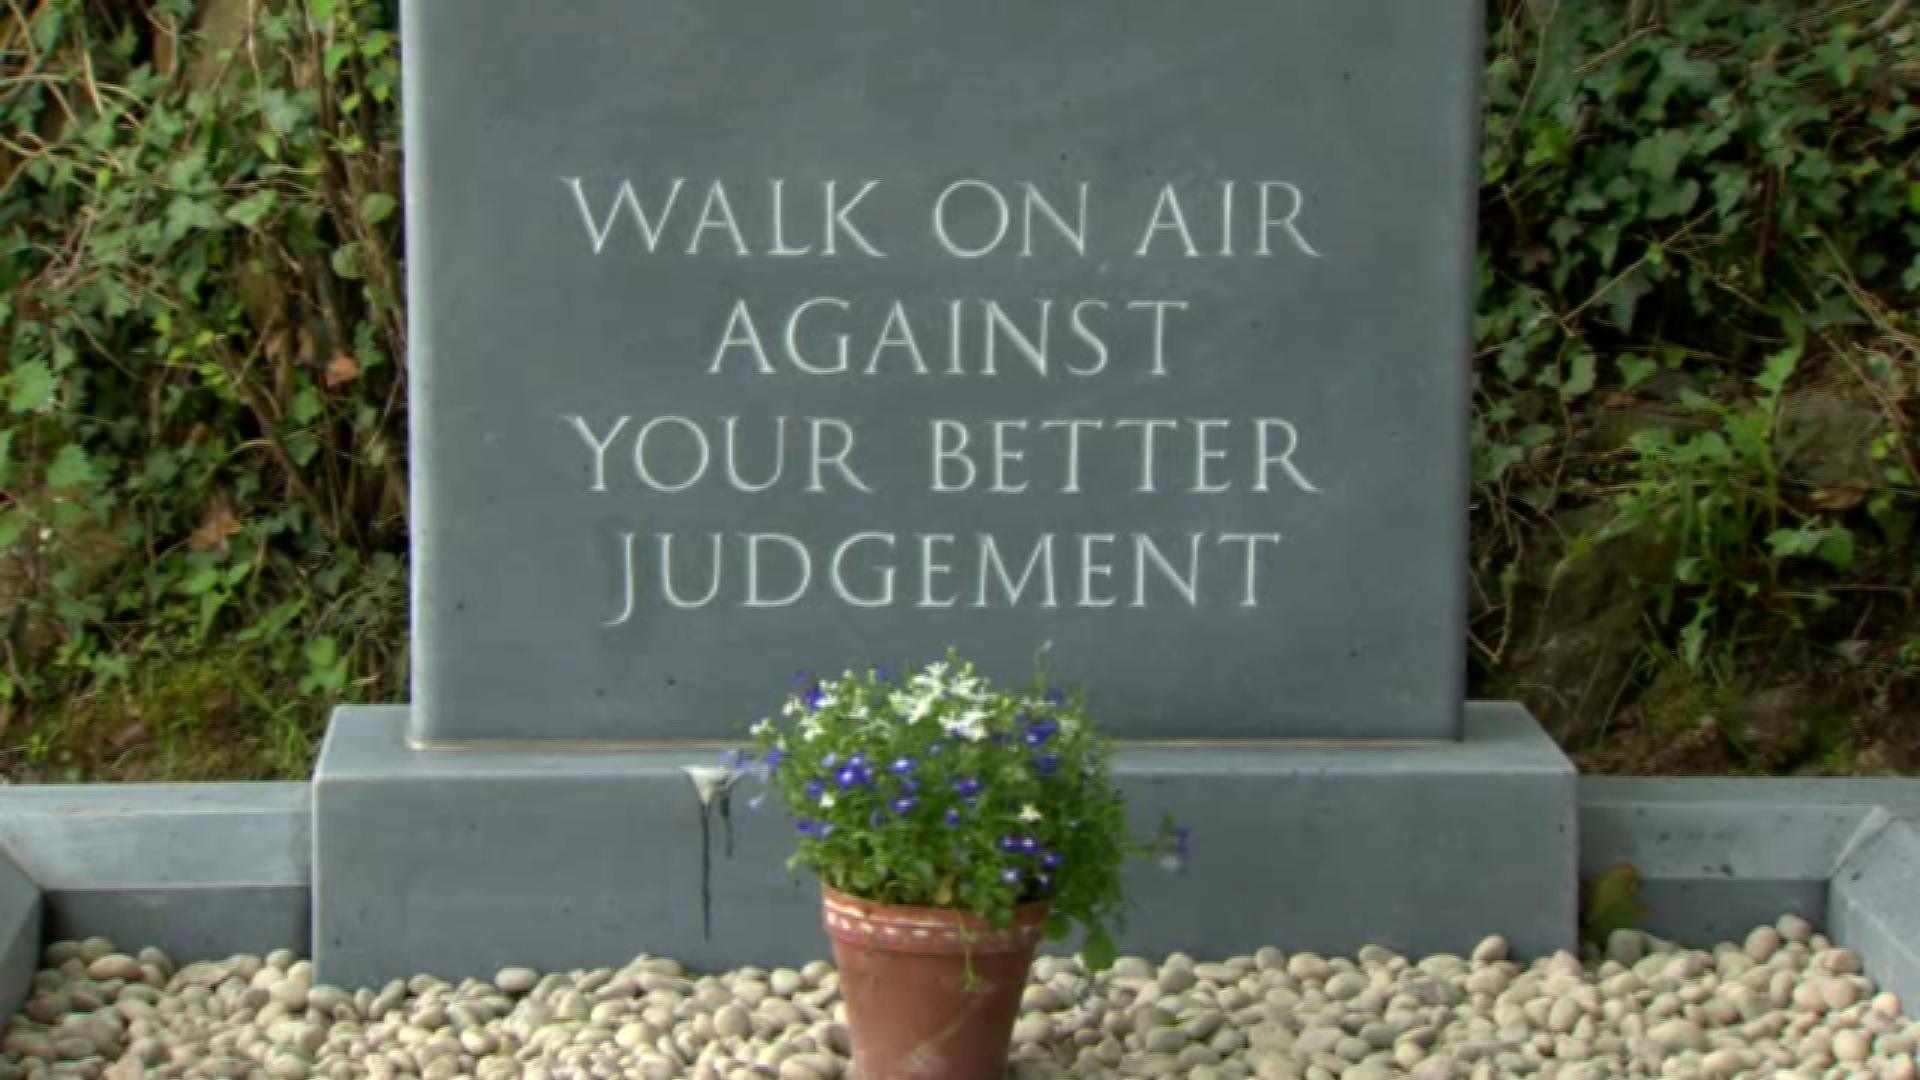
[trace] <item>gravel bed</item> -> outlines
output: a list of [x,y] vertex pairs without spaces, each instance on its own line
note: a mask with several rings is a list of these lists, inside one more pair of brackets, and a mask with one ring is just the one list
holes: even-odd
[[[1920,1025],[1904,1017],[1894,994],[1878,992],[1851,951],[1835,948],[1803,919],[1792,916],[1710,951],[1686,950],[1636,931],[1622,931],[1585,964],[1566,952],[1525,964],[1510,960],[1504,940],[1490,937],[1469,955],[1411,959],[1371,946],[1352,959],[1268,950],[1219,962],[1127,958],[1093,979],[1069,958],[1037,960],[1016,1029],[1013,1076],[1303,1080],[1557,1078],[1915,1078]],[[642,957],[621,968],[546,974],[509,967],[489,981],[446,982],[427,976],[354,991],[313,983],[311,966],[285,951],[179,967],[155,949],[129,955],[98,938],[51,945],[22,1015],[12,1019],[0,1049],[0,1079],[35,1077],[375,1078],[568,1080],[578,1078],[842,1080],[850,1044],[834,971],[827,965],[695,976],[670,959]]]

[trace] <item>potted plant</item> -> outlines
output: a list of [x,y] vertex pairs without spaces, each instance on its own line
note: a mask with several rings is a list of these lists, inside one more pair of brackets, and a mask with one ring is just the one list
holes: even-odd
[[1127,837],[1123,803],[1110,776],[1108,743],[1093,730],[1081,699],[1043,688],[1017,693],[1000,690],[970,665],[950,657],[900,680],[872,670],[829,681],[805,679],[780,714],[753,727],[754,753],[735,760],[763,776],[795,819],[799,845],[790,863],[810,868],[822,882],[823,920],[833,948],[853,1041],[855,1073],[864,1080],[981,1080],[1005,1074],[1011,1030],[1035,946],[1082,931],[1082,960],[1097,969],[1112,961],[1112,930],[1122,913],[1121,862],[1136,846]]

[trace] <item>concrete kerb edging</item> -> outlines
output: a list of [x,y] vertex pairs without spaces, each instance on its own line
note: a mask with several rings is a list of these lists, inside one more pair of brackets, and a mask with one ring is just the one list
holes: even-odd
[[[285,946],[307,949],[311,884],[310,795],[304,784],[0,787],[0,1010],[17,1008],[43,939],[102,934],[131,946],[157,945],[184,961]],[[1920,780],[1720,780],[1587,778],[1580,782],[1580,872],[1587,877],[1629,863],[1639,874],[1648,930],[1693,943],[1724,940],[1791,910],[1827,926],[1838,941],[1860,950],[1874,979],[1909,1001],[1920,1001]]]
[[1632,866],[1639,876],[1645,928],[1664,936],[1696,943],[1732,939],[1786,911],[1802,914],[1827,928],[1836,941],[1860,951],[1871,977],[1909,1002],[1920,1001],[1920,811],[1920,780],[1680,779],[1588,778],[1580,783],[1581,875],[1589,879],[1617,866]]
[[0,851],[0,1004],[9,1014],[27,997],[33,975],[38,968],[41,954],[44,907],[40,889],[12,858]]
[[155,784],[19,786],[0,788],[0,847],[44,895],[43,936],[47,941],[101,934],[129,947],[158,946],[180,961],[289,947],[305,951],[308,939],[310,802],[307,784]]

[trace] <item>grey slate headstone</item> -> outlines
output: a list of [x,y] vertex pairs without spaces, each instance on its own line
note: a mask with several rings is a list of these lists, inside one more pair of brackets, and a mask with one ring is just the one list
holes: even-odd
[[[955,646],[1006,679],[1035,671],[1086,687],[1110,730],[1138,737],[1454,737],[1462,708],[1469,338],[1481,5],[1471,0],[485,0],[405,0],[406,119],[415,513],[415,740],[639,740],[732,735],[768,711],[798,670],[921,663]],[[682,608],[661,593],[663,542],[670,546]],[[719,536],[720,580],[708,593],[710,536]],[[738,468],[728,473],[728,418],[737,418]]]

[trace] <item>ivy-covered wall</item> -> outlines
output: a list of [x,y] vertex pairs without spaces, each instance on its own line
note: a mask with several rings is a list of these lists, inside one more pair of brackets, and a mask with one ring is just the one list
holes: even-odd
[[[1475,608],[1466,649],[1479,693],[1527,699],[1589,766],[1617,770],[1872,771],[1920,769],[1920,564],[1914,534],[1920,479],[1913,409],[1920,352],[1920,42],[1907,0],[1498,0],[1490,7],[1477,350]],[[32,778],[302,775],[331,704],[405,698],[404,346],[398,209],[397,60],[393,0],[18,0],[0,18],[0,472],[0,771]]]

